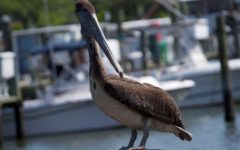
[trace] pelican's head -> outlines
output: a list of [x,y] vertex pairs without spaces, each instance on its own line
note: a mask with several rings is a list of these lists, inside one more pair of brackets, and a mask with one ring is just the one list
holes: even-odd
[[76,13],[79,19],[81,26],[81,32],[83,37],[92,38],[96,40],[99,45],[102,49],[105,54],[116,71],[118,73],[122,76],[123,72],[122,73],[122,69],[116,59],[114,59],[112,54],[106,41],[106,39],[101,29],[95,13],[95,9],[93,5],[87,0],[75,0],[76,4]]
[[80,10],[83,9],[82,11],[88,11],[94,14],[95,14],[95,9],[93,5],[87,0],[74,0],[77,6],[75,6],[79,8],[76,8]]

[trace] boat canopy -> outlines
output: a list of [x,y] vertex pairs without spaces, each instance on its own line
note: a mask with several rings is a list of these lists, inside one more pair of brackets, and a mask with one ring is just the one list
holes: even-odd
[[87,45],[85,40],[80,40],[82,41],[75,41],[73,42],[60,44],[46,45],[40,47],[36,47],[31,51],[30,52],[31,55],[35,55],[43,53],[47,53],[51,51],[49,50],[58,51],[71,51],[76,49],[87,48]]

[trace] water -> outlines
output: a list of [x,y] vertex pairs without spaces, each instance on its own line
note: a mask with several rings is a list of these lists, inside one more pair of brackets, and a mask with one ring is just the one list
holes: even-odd
[[[180,140],[173,135],[165,133],[155,132],[150,132],[150,136],[147,143],[146,147],[151,148],[169,150],[240,150],[240,105],[236,109],[236,122],[233,124],[228,124],[224,123],[222,107],[204,108],[193,109],[183,110],[183,116],[184,120],[187,130],[193,134],[193,138],[192,142],[185,142]],[[26,145],[22,147],[17,147],[16,143],[10,140],[5,142],[2,148],[4,150],[117,150],[128,143],[130,132],[127,128],[122,128],[120,129],[115,129],[83,133],[77,133],[65,135],[42,137],[29,138]],[[140,141],[142,135],[140,132],[136,143],[136,146]]]

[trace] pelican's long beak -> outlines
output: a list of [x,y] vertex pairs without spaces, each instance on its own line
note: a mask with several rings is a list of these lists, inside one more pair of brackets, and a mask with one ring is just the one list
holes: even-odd
[[108,45],[106,41],[106,39],[102,31],[96,16],[95,13],[92,13],[88,11],[80,5],[79,7],[77,2],[76,7],[76,13],[80,22],[81,26],[81,32],[83,36],[88,37],[94,38],[102,49],[105,54],[112,65],[116,71],[121,76],[124,74],[120,65],[117,61],[113,56]]

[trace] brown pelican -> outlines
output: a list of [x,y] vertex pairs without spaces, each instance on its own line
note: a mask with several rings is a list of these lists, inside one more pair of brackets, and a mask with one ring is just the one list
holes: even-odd
[[[125,77],[119,64],[113,57],[108,46],[95,14],[95,9],[91,3],[87,0],[76,0],[76,13],[80,21],[82,35],[87,42],[90,56],[90,88],[93,99],[103,112],[109,116],[132,130],[129,143],[126,149],[144,149],[149,134],[149,130],[155,130],[173,133],[182,140],[192,141],[191,134],[185,130],[181,119],[180,112],[173,98],[166,92],[160,88],[147,84],[143,84],[131,79]],[[98,45],[101,47],[118,74],[116,75],[109,75],[106,71],[101,58]],[[143,130],[143,135],[139,148],[133,148],[137,135],[137,130]]]

